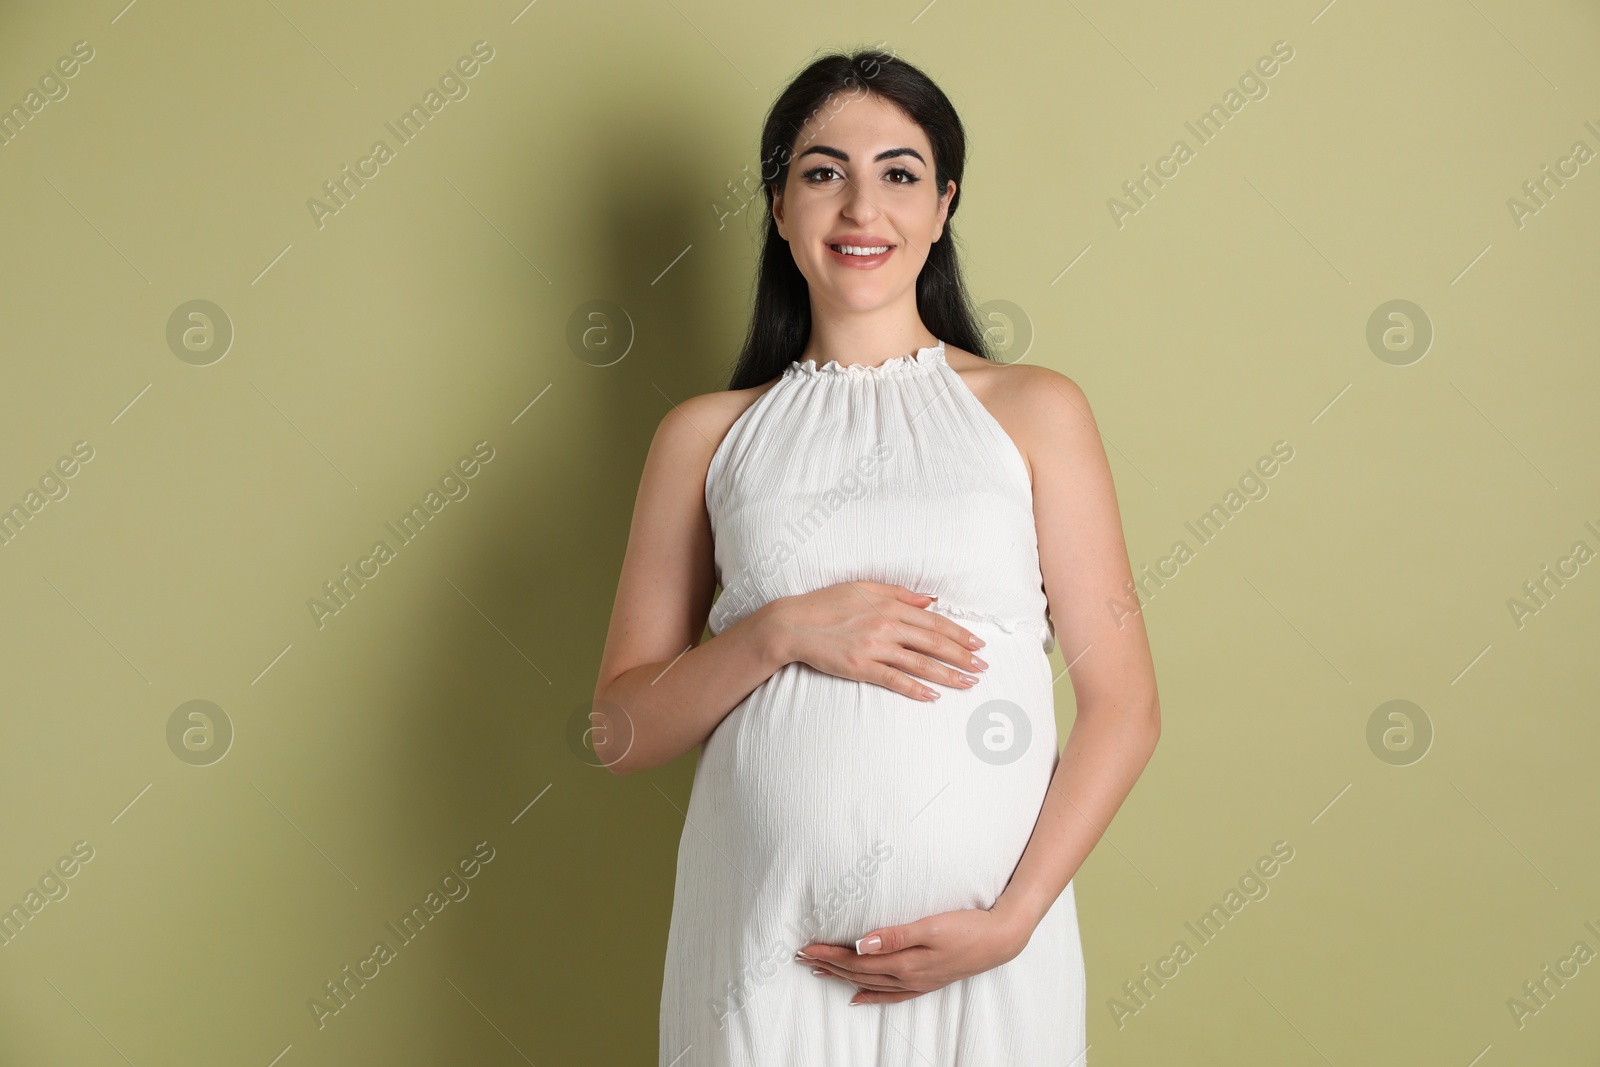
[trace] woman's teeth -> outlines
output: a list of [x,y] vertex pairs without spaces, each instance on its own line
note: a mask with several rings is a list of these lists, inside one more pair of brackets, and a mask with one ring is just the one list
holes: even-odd
[[866,247],[854,246],[830,245],[834,250],[845,254],[863,256],[881,254],[888,251],[889,246]]

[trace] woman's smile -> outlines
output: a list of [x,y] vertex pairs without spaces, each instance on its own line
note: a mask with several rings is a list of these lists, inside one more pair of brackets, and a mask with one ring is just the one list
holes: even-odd
[[895,251],[896,245],[875,239],[825,243],[830,258],[836,263],[850,269],[863,270],[875,269],[885,263]]

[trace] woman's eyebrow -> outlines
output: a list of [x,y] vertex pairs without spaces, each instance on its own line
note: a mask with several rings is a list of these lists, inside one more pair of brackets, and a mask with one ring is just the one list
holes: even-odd
[[[882,151],[873,158],[873,162],[904,156],[910,156],[925,164],[926,162],[920,153],[909,147],[900,147]],[[817,145],[809,148],[800,154],[799,159],[813,153],[832,157],[845,162],[849,162],[848,154],[831,146]]]

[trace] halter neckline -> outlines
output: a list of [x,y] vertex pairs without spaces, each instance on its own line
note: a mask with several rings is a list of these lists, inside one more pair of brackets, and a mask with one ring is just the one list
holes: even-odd
[[813,359],[792,361],[785,374],[811,377],[839,376],[849,378],[888,378],[929,371],[936,365],[945,363],[944,341],[939,340],[934,346],[919,348],[915,354],[893,357],[877,365],[852,364],[847,366],[830,359],[819,368]]

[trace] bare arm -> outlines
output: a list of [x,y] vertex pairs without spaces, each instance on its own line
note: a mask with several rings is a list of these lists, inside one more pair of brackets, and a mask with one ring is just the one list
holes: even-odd
[[774,601],[700,645],[715,586],[712,534],[704,500],[704,478],[714,448],[742,408],[729,403],[731,394],[708,394],[685,401],[664,417],[654,435],[641,477],[595,693],[593,744],[598,759],[618,775],[667,763],[702,743],[735,706],[783,666],[782,652],[766,624]]
[[[1111,475],[1094,417],[1081,390],[1068,378],[1046,368],[1033,368],[1017,394],[1034,480],[1034,501],[1043,579],[1059,646],[1069,663],[1078,712],[1027,849],[993,910],[1029,934],[1066,886],[1117,812],[1150,758],[1160,733],[1159,702],[1151,654],[1142,618],[1128,598],[1131,572]],[[1114,600],[1128,607],[1114,614],[1107,605]]]

